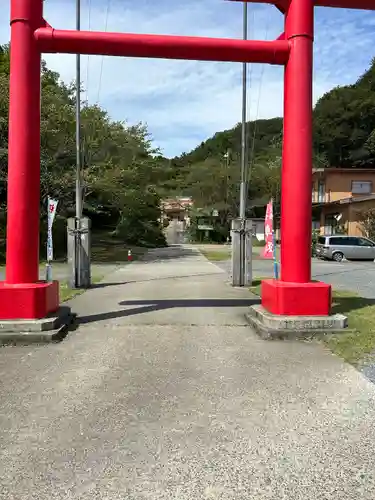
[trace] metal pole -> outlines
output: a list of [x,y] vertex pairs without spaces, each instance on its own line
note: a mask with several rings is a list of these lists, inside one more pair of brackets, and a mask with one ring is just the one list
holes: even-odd
[[[81,57],[79,53],[76,56],[76,191],[75,195],[76,203],[76,216],[75,249],[75,287],[78,288],[81,284],[81,234],[82,202],[81,169],[81,161],[82,157],[81,152],[81,90],[80,86],[81,82]],[[81,0],[76,0],[76,30],[81,31]]]

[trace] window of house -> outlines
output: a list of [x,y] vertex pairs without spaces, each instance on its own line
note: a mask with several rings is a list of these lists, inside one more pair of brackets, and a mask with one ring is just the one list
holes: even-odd
[[352,181],[352,194],[371,194],[372,192],[372,182],[370,181]]
[[318,186],[318,202],[320,203],[324,203],[325,201],[325,185],[324,181],[319,181]]

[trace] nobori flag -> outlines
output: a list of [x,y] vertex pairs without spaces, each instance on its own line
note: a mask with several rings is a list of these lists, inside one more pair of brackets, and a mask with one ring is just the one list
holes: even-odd
[[48,228],[51,229],[55,218],[57,207],[58,201],[50,198],[48,198]]
[[52,228],[56,213],[58,201],[50,198],[48,198],[48,204],[47,208],[48,214],[48,220],[47,243],[47,261],[49,262],[53,260],[53,247]]

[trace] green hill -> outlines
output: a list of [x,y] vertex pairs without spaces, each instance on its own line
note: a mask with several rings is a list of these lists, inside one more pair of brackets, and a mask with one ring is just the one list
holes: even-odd
[[[214,136],[203,142],[192,151],[181,158],[185,162],[192,163],[202,161],[208,158],[223,155],[229,150],[235,155],[239,155],[241,148],[241,123],[238,123],[234,128],[221,132],[217,132]],[[255,137],[254,145],[254,150],[257,152],[267,149],[270,145],[282,132],[282,118],[273,118],[271,119],[262,119],[248,123],[248,139],[251,144]]]
[[[330,167],[375,167],[375,59],[371,66],[354,84],[335,88],[321,97],[316,104],[314,111],[314,134],[313,139],[315,159]],[[224,155],[228,149],[232,151],[233,156],[237,157],[240,153],[241,145],[241,123],[231,129],[219,132],[199,145],[193,150],[173,160],[176,164],[185,165]],[[280,139],[282,132],[282,118],[277,117],[270,119],[262,119],[248,123],[248,133],[249,141],[254,150],[256,156],[263,154]],[[253,145],[253,136],[255,140]]]

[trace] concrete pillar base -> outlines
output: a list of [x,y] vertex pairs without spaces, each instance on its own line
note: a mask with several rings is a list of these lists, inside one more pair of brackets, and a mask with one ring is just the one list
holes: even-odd
[[20,344],[43,343],[56,342],[60,341],[67,335],[69,328],[74,321],[76,315],[71,312],[70,307],[62,306],[55,312],[51,313],[44,318],[40,319],[26,319],[0,320],[0,344]]
[[287,339],[310,338],[320,334],[344,332],[349,332],[347,318],[341,314],[337,314],[329,316],[289,316],[275,315],[269,312],[261,305],[255,305],[250,307],[245,316],[248,322],[263,339]]

